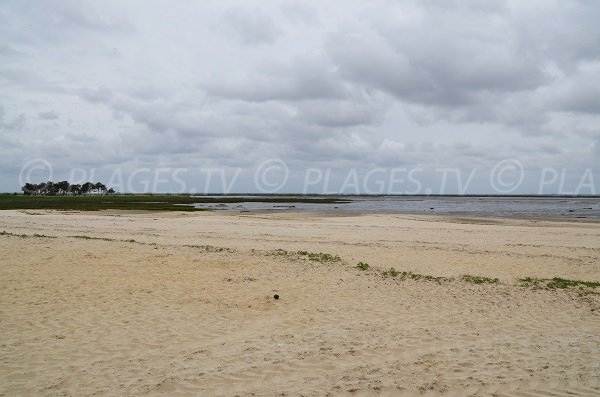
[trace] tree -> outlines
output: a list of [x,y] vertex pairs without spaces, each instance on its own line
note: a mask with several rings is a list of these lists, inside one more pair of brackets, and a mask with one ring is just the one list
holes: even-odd
[[81,195],[81,191],[82,189],[80,184],[72,184],[69,186],[69,190],[70,194],[75,195]]
[[48,183],[43,184],[42,190],[43,194],[47,195],[51,195],[53,196],[57,194],[57,186],[51,181],[46,182]]
[[106,190],[107,190],[105,185],[100,182],[96,182],[98,183],[94,184],[94,189],[100,194],[104,194]]
[[36,195],[37,191],[37,186],[34,184],[30,183],[26,183],[21,189],[23,191],[24,195]]
[[69,192],[70,185],[68,181],[60,181],[55,184],[57,191],[58,194],[65,195]]
[[35,185],[36,187],[36,194],[38,195],[47,194],[46,183],[40,183]]
[[81,188],[81,192],[84,194],[91,194],[95,186],[94,184],[90,182],[87,182],[83,184]]

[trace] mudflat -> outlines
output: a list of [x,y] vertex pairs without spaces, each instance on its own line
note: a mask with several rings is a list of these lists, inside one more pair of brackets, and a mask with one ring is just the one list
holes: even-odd
[[600,288],[582,284],[552,287],[551,278],[600,282],[600,224],[506,219],[463,219],[429,216],[395,215],[329,216],[306,213],[250,214],[103,211],[93,212],[1,211],[0,220],[0,395],[279,395],[298,396],[347,395],[358,396],[385,395],[571,395],[594,396],[600,395]]

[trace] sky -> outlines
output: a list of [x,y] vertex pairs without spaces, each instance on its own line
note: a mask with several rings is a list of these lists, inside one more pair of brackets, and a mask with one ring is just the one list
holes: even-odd
[[209,192],[427,194],[600,194],[600,2],[593,0],[465,0],[367,0],[298,1],[294,0],[194,1],[56,1],[0,0],[0,192],[20,191],[22,183],[68,179],[72,182],[101,181],[121,192]]

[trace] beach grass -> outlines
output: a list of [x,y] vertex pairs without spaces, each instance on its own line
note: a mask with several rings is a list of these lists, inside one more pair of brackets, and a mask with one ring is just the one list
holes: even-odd
[[[147,243],[138,241],[134,239],[118,239],[99,237],[90,236],[84,235],[70,235],[65,237],[86,240],[94,240],[112,242],[119,242],[134,243],[138,244],[156,246],[158,243]],[[53,239],[60,238],[57,236],[51,236],[37,233],[29,235],[30,234],[18,234],[4,231],[0,231],[0,236],[14,237],[23,238],[44,238]]]
[[57,238],[55,237],[36,233],[32,235],[22,234],[17,234],[9,232],[4,231],[0,231],[0,236],[16,237],[21,238],[28,238],[32,237],[45,238]]
[[303,258],[307,259],[311,261],[320,262],[341,262],[342,260],[340,256],[321,252],[311,252],[302,250],[298,251],[289,251],[282,249],[275,249],[266,253],[266,255],[273,256],[285,256],[290,257]]
[[495,284],[499,282],[499,278],[492,278],[480,276],[466,275],[464,275],[461,277],[463,281],[474,284]]
[[82,235],[73,235],[68,237],[72,238],[88,240],[93,240],[112,241],[116,241],[113,239],[109,238],[97,237]]
[[397,278],[401,280],[405,280],[407,279],[419,281],[431,281],[439,283],[451,281],[454,279],[449,277],[427,275],[423,274],[415,273],[411,271],[399,271],[392,267],[380,274],[385,278],[391,277],[393,278]]
[[341,258],[337,255],[333,255],[326,253],[319,252],[297,251],[296,254],[300,256],[303,256],[312,261],[323,262],[340,262]]
[[270,251],[268,254],[272,256],[288,256],[289,254],[290,253],[286,250],[282,249],[275,249],[277,250]]
[[454,280],[451,278],[447,278],[447,277],[427,275],[404,271],[400,273],[401,278],[404,279],[420,280],[427,281],[431,281],[439,283],[446,281],[450,281]]
[[600,282],[592,281],[574,280],[557,277],[549,279],[540,278],[532,277],[519,278],[518,280],[521,286],[536,288],[559,289],[563,289],[575,287],[584,288],[590,288],[594,289],[600,287]]
[[382,272],[382,275],[384,278],[391,277],[395,278],[396,277],[400,274],[399,273],[395,268],[391,267],[389,270]]
[[216,253],[223,252],[230,252],[228,253],[234,252],[232,249],[224,247],[218,247],[210,245],[185,245],[185,247],[198,249],[202,250],[206,252],[218,252]]

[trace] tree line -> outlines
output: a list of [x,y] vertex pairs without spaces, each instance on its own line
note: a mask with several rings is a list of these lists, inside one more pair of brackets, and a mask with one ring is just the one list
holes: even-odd
[[114,194],[115,190],[112,188],[107,188],[107,186],[100,182],[95,183],[89,182],[82,184],[71,184],[67,181],[54,182],[50,181],[36,184],[34,183],[26,183],[21,189],[25,195],[47,195],[52,196],[61,195],[104,194]]

